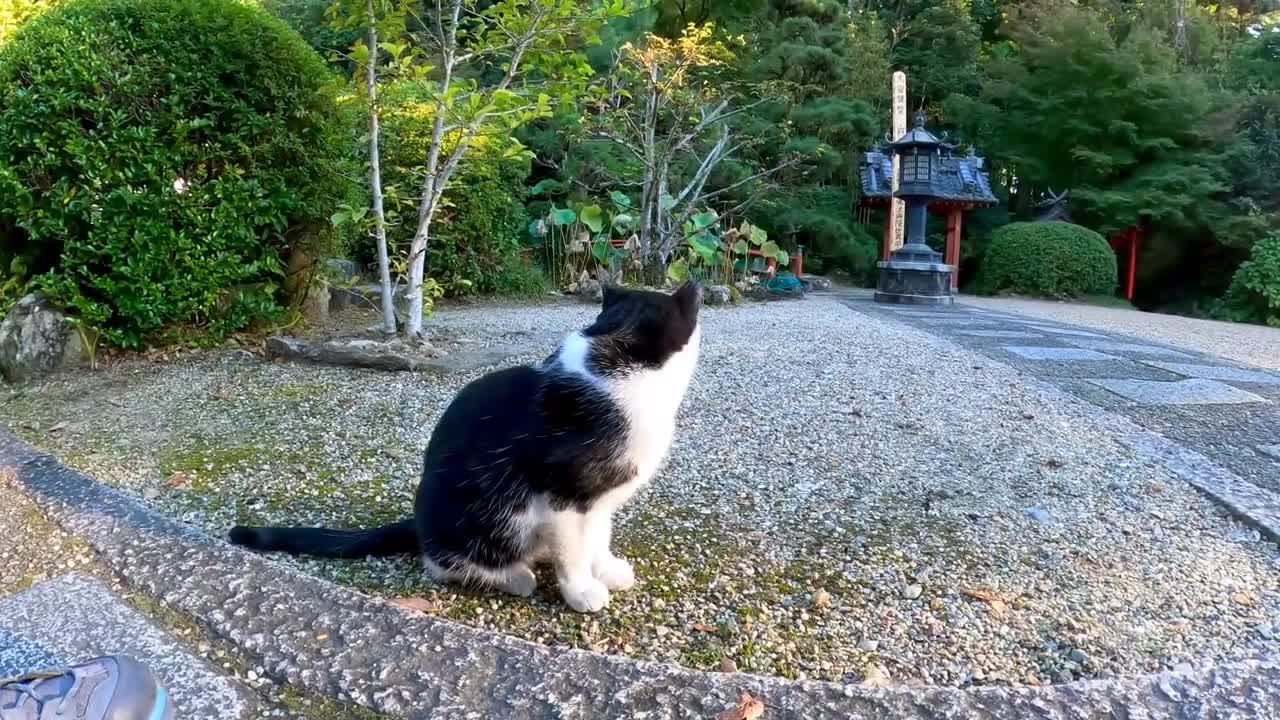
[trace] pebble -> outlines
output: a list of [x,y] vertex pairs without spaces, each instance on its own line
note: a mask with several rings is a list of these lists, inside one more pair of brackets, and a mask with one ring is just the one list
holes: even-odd
[[1050,524],[1053,520],[1052,515],[1047,511],[1037,507],[1029,507],[1024,509],[1025,514],[1032,519],[1041,524]]
[[734,673],[738,672],[738,667],[735,661],[730,657],[726,656],[721,659],[719,670],[723,673]]
[[879,646],[879,641],[869,639],[861,640],[857,646],[860,651],[871,653],[869,652],[876,652]]
[[919,598],[923,592],[923,586],[919,584],[912,584],[905,587],[902,592],[903,597],[909,600],[914,600]]
[[813,594],[812,601],[813,607],[820,610],[828,607],[831,602],[831,595],[825,589],[819,589]]

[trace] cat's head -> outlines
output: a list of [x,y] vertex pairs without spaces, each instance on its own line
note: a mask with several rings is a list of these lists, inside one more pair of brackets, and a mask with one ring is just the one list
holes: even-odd
[[605,286],[601,311],[594,323],[580,333],[591,343],[586,363],[591,371],[603,375],[617,375],[637,370],[662,368],[678,356],[687,355],[686,349],[696,353],[698,316],[702,295],[701,287],[693,282],[687,282],[671,294]]

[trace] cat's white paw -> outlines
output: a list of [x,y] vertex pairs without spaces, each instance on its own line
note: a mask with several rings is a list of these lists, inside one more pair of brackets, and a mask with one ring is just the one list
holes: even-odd
[[595,577],[611,591],[623,591],[631,589],[635,584],[635,577],[633,567],[627,560],[612,555],[608,555],[597,560],[593,569]]
[[536,590],[537,586],[537,578],[533,571],[527,566],[518,566],[509,570],[506,579],[500,584],[500,589],[507,593],[523,597],[531,597]]
[[597,612],[605,607],[609,600],[609,592],[605,585],[594,577],[588,577],[576,583],[561,583],[561,593],[566,603],[574,610],[578,612],[589,613]]

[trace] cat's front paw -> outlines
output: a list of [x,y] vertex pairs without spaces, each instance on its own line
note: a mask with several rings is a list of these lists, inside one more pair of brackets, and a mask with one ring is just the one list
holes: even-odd
[[603,583],[594,577],[590,577],[576,583],[561,583],[561,593],[566,603],[575,611],[585,613],[593,613],[603,609],[609,602],[609,591]]
[[593,569],[595,577],[611,591],[623,591],[631,589],[635,584],[635,577],[633,567],[627,560],[612,555],[608,555],[597,560]]

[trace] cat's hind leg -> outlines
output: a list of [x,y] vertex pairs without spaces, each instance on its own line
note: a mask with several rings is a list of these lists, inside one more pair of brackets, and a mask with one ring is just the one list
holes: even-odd
[[435,579],[441,582],[453,582],[466,585],[476,585],[495,589],[514,595],[525,597],[531,597],[537,588],[537,579],[532,569],[527,563],[517,562],[503,568],[487,568],[464,561],[454,562],[447,567],[425,556],[423,562],[429,574]]

